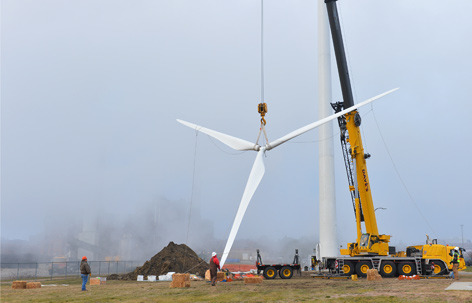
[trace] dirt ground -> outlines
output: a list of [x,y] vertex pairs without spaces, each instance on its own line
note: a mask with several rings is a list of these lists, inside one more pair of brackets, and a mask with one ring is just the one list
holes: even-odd
[[[190,288],[177,289],[169,287],[171,282],[107,281],[107,285],[93,286],[88,286],[89,292],[80,292],[80,279],[68,281],[62,285],[57,281],[51,282],[57,286],[45,286],[40,289],[24,290],[13,290],[8,283],[2,283],[1,290],[1,302],[171,302],[175,303],[180,302],[468,302],[472,302],[472,291],[444,291],[454,281],[429,279],[402,281],[395,279],[384,279],[380,281],[368,281],[362,278],[358,281],[344,280],[330,280],[314,279],[307,275],[286,280],[277,279],[273,280],[264,280],[262,284],[245,284],[241,281],[227,282],[220,282],[214,287],[203,281],[192,281]],[[472,275],[462,275],[460,282],[472,282]]]

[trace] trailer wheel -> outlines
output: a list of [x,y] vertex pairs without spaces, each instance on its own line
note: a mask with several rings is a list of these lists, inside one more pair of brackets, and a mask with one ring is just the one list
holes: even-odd
[[270,266],[266,268],[265,267],[263,274],[263,276],[267,279],[275,279],[277,274],[277,270],[274,267]]
[[394,277],[396,273],[396,266],[394,262],[390,261],[383,261],[381,264],[380,272],[381,276],[386,277]]
[[444,274],[446,270],[445,266],[443,262],[438,260],[433,260],[434,264],[433,274],[438,275]]
[[279,270],[279,274],[280,278],[285,279],[290,279],[293,275],[293,268],[292,268],[288,266],[284,266]]
[[342,270],[345,275],[350,275],[354,274],[355,270],[354,264],[353,263],[349,261],[345,261]]
[[398,270],[398,274],[400,275],[411,276],[415,274],[416,274],[416,267],[414,263],[412,262],[403,262],[399,264]]
[[367,275],[367,270],[372,268],[372,265],[370,261],[361,261],[356,264],[356,272],[358,276],[362,277],[366,277]]

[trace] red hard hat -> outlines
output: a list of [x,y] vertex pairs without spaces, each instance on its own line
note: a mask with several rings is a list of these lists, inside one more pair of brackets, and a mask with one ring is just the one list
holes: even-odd
[[84,256],[83,255],[82,260],[87,260],[87,258],[88,257]]

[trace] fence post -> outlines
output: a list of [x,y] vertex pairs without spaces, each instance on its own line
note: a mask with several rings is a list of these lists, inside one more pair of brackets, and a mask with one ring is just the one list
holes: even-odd
[[20,263],[17,263],[17,280],[19,280],[19,269]]
[[54,267],[54,262],[51,262],[51,281],[53,279]]
[[35,281],[37,278],[38,264],[36,261],[35,275]]
[[67,266],[68,262],[66,260],[65,265],[65,276],[67,279],[67,273],[68,269]]
[[108,261],[108,275],[110,275],[110,261]]
[[101,274],[101,261],[99,261],[99,275],[98,276],[102,275]]
[[116,269],[115,273],[118,274],[118,261],[116,261]]

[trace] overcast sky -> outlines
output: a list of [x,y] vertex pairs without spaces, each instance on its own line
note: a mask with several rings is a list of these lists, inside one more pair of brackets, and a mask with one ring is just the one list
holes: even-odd
[[[178,124],[175,119],[179,118],[254,142],[260,129],[257,105],[260,101],[260,0],[74,1],[1,0],[1,237],[11,239],[26,239],[42,230],[46,222],[56,217],[74,218],[99,213],[123,218],[158,200],[185,201],[213,223],[216,237],[227,237],[255,156],[255,152],[237,153],[209,137]],[[339,0],[338,6],[356,103],[396,87],[400,90],[360,110],[363,119],[362,132],[366,151],[372,154],[368,167],[375,207],[387,208],[377,211],[379,231],[393,236],[392,243],[424,244],[425,233],[440,239],[460,238],[460,224],[464,224],[464,238],[471,239],[471,137],[467,122],[472,108],[472,80],[471,0],[421,0],[417,1]],[[317,0],[265,0],[264,5],[265,97],[269,111],[266,117],[269,139],[275,139],[317,119]],[[266,174],[247,211],[237,238],[274,237],[311,237],[318,240],[318,135],[316,129],[266,154]],[[355,224],[337,129],[335,124],[335,174],[339,241],[342,245],[356,239]],[[342,100],[333,53],[333,101]],[[195,160],[195,182],[192,203],[191,196]]]

